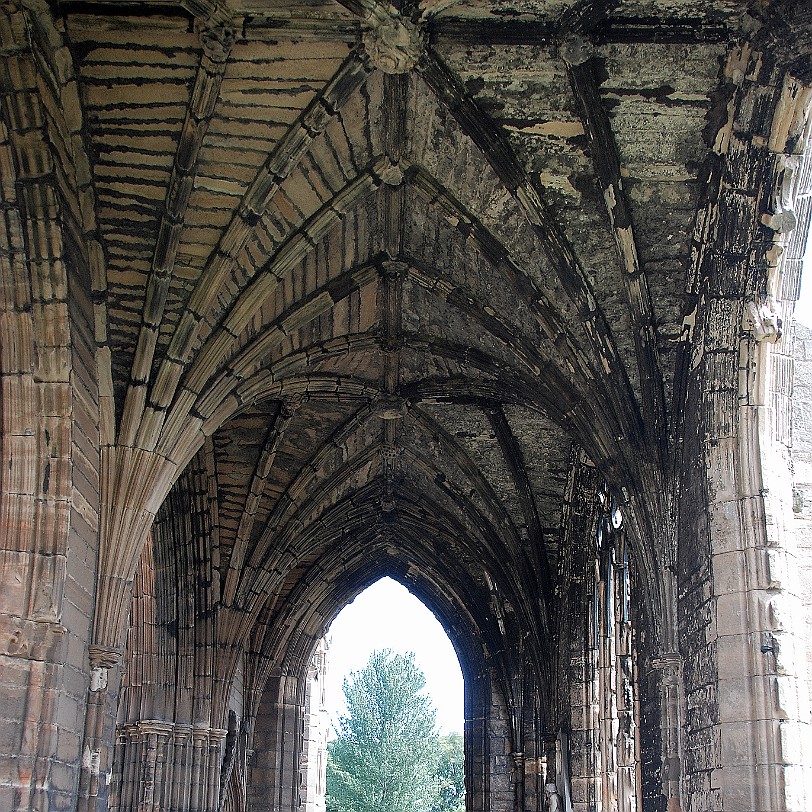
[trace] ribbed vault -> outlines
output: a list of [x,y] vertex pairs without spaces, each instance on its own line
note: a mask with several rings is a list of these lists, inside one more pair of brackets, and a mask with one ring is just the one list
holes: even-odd
[[[606,44],[599,63],[577,50],[578,22],[565,46],[536,26],[529,44],[502,43],[504,64],[534,65],[513,73],[510,86],[486,68],[486,54],[471,40],[480,14],[470,5],[393,11],[373,5],[325,5],[321,20],[268,39],[273,11],[232,24],[197,23],[142,6],[143,16],[94,16],[91,8],[65,6],[65,35],[76,58],[106,271],[95,284],[97,330],[108,337],[112,401],[105,436],[109,489],[104,502],[113,536],[101,568],[109,593],[96,621],[98,643],[115,646],[144,529],[185,467],[204,454],[216,554],[209,606],[217,608],[217,643],[236,654],[252,639],[268,662],[278,662],[297,627],[309,641],[352,588],[338,586],[367,559],[413,569],[467,614],[485,650],[507,650],[493,635],[495,602],[508,606],[537,684],[547,680],[566,566],[566,491],[576,449],[582,449],[625,505],[638,570],[656,574],[669,555],[660,528],[666,519],[670,372],[663,369],[682,319],[678,269],[688,256],[684,241],[670,249],[664,229],[688,231],[690,203],[679,226],[674,203],[691,200],[703,146],[700,118],[660,119],[675,99],[709,109],[714,77],[683,71],[676,85],[643,88],[627,70],[629,43]],[[634,100],[650,110],[662,152],[656,173],[624,128],[612,130]],[[376,32],[391,24],[415,34],[394,68]],[[658,577],[643,580],[642,603],[658,636],[664,598]],[[671,63],[680,58],[679,46],[656,46]],[[324,617],[308,608],[315,601],[331,607]],[[115,71],[126,46],[127,71]],[[532,105],[519,107],[532,85]]]
[[[79,809],[88,812],[99,796],[109,730],[107,675],[128,652],[119,727],[133,754],[144,736],[170,735],[208,753],[211,787],[226,786],[250,731],[236,731],[234,717],[268,719],[264,751],[293,768],[280,731],[304,712],[304,671],[316,640],[344,603],[384,573],[404,581],[442,618],[477,689],[466,740],[478,765],[469,809],[541,809],[541,764],[557,764],[554,735],[569,730],[584,764],[595,729],[584,722],[600,699],[605,718],[637,724],[616,699],[634,682],[646,732],[633,742],[651,809],[716,784],[715,765],[695,767],[696,787],[679,782],[678,728],[690,729],[690,753],[717,748],[721,716],[683,722],[675,668],[697,707],[717,665],[715,603],[732,537],[764,553],[765,487],[760,479],[762,411],[790,400],[780,307],[798,297],[800,234],[808,225],[808,169],[801,155],[810,128],[809,10],[797,0],[755,4],[737,0],[422,0],[202,0],[129,2],[13,0],[0,7],[0,115],[2,327],[3,511],[28,533],[13,550],[24,573],[52,572],[47,589],[18,595],[33,619],[56,623],[66,572],[86,572],[85,650],[92,677],[83,717]],[[633,672],[632,625],[638,657],[658,675],[647,687]],[[201,808],[238,810],[238,795],[213,797]],[[592,677],[600,672],[616,680],[598,700]],[[749,558],[759,590],[769,567]],[[584,766],[583,782],[594,790],[600,778]],[[737,652],[753,641],[736,626]],[[153,802],[131,796],[122,809]]]
[[[320,500],[349,498],[351,489],[379,479],[386,499],[415,475],[456,503],[453,510],[485,519],[514,563],[527,557],[551,601],[561,522],[562,472],[543,514],[527,468],[528,442],[568,456],[571,442],[582,448],[623,493],[639,526],[636,554],[646,561],[664,505],[657,501],[666,446],[664,381],[658,357],[652,299],[642,273],[615,164],[589,166],[584,155],[591,139],[612,137],[597,97],[596,76],[584,71],[571,77],[575,99],[586,112],[550,124],[545,142],[571,155],[591,184],[607,179],[625,209],[608,212],[619,233],[605,228],[606,208],[598,196],[581,192],[576,230],[571,209],[545,201],[547,191],[523,160],[511,126],[488,115],[485,97],[477,100],[438,49],[428,48],[412,72],[389,74],[377,69],[362,46],[338,40],[319,50],[295,38],[285,48],[223,33],[203,36],[204,51],[182,21],[147,16],[145,25],[123,15],[106,21],[110,44],[101,43],[91,17],[69,13],[66,22],[85,88],[85,105],[107,261],[106,326],[112,346],[116,431],[109,463],[120,483],[110,509],[135,518],[164,498],[159,490],[133,505],[130,485],[149,465],[166,488],[209,435],[215,443],[215,470],[225,467],[223,521],[244,505],[236,535],[222,528],[224,601],[243,601],[267,551],[296,546],[296,529],[320,519]],[[106,62],[134,24],[143,27],[138,69],[127,72],[144,90],[131,96]],[[121,541],[109,575],[126,583],[139,552],[135,534]],[[296,379],[296,413],[280,423],[272,405],[250,411],[290,385]],[[174,155],[139,117],[162,110],[161,129],[179,133]],[[288,91],[270,92],[293,65],[313,77]],[[121,201],[118,177],[135,172],[134,159],[149,164]],[[253,414],[254,442],[235,443],[248,414]],[[557,81],[569,68],[561,60],[539,82]],[[661,303],[660,319],[677,321],[675,303]],[[470,424],[486,442],[464,447]],[[540,431],[514,429],[510,419],[538,426]],[[226,127],[233,151],[222,147]],[[446,454],[454,469],[441,472]]]

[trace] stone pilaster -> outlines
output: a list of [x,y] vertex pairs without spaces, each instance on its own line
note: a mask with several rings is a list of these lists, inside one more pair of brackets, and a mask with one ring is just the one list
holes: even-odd
[[[87,673],[82,662],[92,610],[97,522],[98,488],[93,449],[98,420],[87,290],[82,285],[81,261],[69,257],[64,234],[75,202],[69,183],[61,183],[73,170],[71,163],[58,160],[68,126],[58,113],[62,93],[73,78],[71,58],[54,28],[46,3],[6,3],[0,9],[0,266],[0,470],[0,705],[0,809],[16,810],[73,808]],[[42,79],[54,61],[59,61],[62,84]],[[77,446],[86,442],[91,450],[79,462]],[[77,378],[88,382],[81,398],[77,397]]]

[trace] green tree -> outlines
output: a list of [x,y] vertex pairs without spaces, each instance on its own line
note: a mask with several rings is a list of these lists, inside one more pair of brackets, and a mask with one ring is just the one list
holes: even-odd
[[415,663],[413,653],[404,655],[385,650],[373,652],[365,668],[350,675],[343,685],[348,713],[339,719],[339,736],[328,745],[327,783],[327,809],[331,812],[433,812],[437,798],[437,752],[438,738],[435,728],[435,712],[429,697],[422,693],[426,679]]
[[436,798],[432,807],[432,812],[464,812],[465,806],[464,761],[464,746],[462,737],[458,732],[439,737],[437,745],[437,751],[435,772],[436,776]]

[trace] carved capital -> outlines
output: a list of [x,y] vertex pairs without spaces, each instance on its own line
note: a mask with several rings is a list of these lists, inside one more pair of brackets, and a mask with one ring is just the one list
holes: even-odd
[[755,340],[759,342],[764,341],[776,342],[781,338],[783,323],[780,312],[775,304],[770,299],[765,299],[759,302],[753,301],[747,302],[744,313],[744,328],[750,332]]
[[198,23],[196,29],[205,53],[214,63],[221,63],[226,61],[234,45],[236,34],[234,26],[226,24],[210,25]]
[[386,74],[400,74],[409,72],[416,66],[426,47],[426,34],[424,29],[397,14],[378,6],[369,21],[371,27],[363,34],[363,43],[371,63]]
[[208,736],[210,745],[217,746],[227,737],[228,731],[227,729],[219,728],[210,728],[208,731]]
[[660,672],[663,683],[672,684],[678,684],[682,674],[683,660],[682,656],[676,652],[670,652],[652,660],[652,666],[655,670]]
[[154,735],[168,740],[174,732],[174,724],[163,720],[148,720],[140,720],[136,723],[130,726],[132,732],[139,736],[145,736]]

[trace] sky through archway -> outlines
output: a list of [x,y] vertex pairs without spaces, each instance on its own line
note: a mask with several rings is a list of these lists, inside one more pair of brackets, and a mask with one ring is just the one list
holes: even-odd
[[794,318],[804,326],[812,328],[812,229],[811,227],[807,237],[801,280],[800,296],[794,307]]
[[427,690],[437,711],[437,727],[441,734],[463,731],[463,678],[455,652],[444,630],[431,611],[402,585],[390,578],[383,578],[368,588],[342,610],[328,630],[327,636],[330,641],[329,664],[326,682],[326,702],[332,725],[337,723],[338,715],[345,712],[342,688],[343,680],[351,671],[363,669],[372,651],[388,648],[400,652],[414,651],[417,663],[426,676]]

